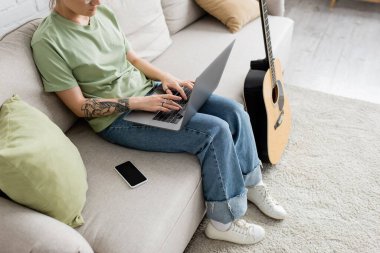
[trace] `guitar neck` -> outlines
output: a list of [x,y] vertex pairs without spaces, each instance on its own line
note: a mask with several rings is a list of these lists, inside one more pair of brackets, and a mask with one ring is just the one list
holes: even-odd
[[266,0],[259,0],[261,17],[262,28],[264,41],[266,56],[267,60],[268,58],[269,66],[271,71],[272,79],[272,84],[274,85],[276,81],[276,76],[275,72],[273,55],[272,50],[270,35],[268,17],[267,5]]

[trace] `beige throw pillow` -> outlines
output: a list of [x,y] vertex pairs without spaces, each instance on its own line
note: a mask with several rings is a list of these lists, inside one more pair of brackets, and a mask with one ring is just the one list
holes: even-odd
[[259,4],[257,0],[195,0],[197,4],[201,7],[207,12],[225,24],[232,33],[239,31],[242,27],[251,21],[260,16]]

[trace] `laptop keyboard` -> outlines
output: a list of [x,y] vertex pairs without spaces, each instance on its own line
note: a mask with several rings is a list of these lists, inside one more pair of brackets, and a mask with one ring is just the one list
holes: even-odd
[[[153,120],[161,121],[171,123],[176,124],[181,120],[183,116],[183,115],[180,113],[184,111],[185,107],[185,106],[189,100],[192,90],[186,87],[183,87],[183,88],[188,99],[186,100],[183,99],[179,101],[175,101],[184,109],[177,111],[174,110],[169,112],[165,112],[159,111],[153,118]],[[173,91],[173,95],[180,96],[179,92],[177,91]]]

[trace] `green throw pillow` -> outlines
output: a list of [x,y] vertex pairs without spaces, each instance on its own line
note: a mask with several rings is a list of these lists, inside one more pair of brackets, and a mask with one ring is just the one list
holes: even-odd
[[86,201],[86,192],[88,187],[86,179],[86,171],[79,152],[72,142],[67,138],[60,128],[53,123],[46,115],[24,102],[18,96],[14,96],[2,104],[0,112],[0,189],[14,201],[57,219],[75,228],[84,223],[81,213]]

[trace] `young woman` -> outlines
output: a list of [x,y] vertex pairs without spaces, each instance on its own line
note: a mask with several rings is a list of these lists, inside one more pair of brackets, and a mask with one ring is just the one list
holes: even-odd
[[[272,199],[262,181],[261,163],[258,158],[248,114],[244,111],[243,106],[233,101],[213,94],[181,131],[171,131],[124,121],[123,116],[132,110],[155,111],[165,111],[178,110],[182,107],[177,102],[187,98],[183,90],[184,86],[192,90],[193,81],[182,81],[170,74],[162,71],[138,56],[125,38],[113,13],[104,6],[100,5],[100,0],[57,0],[52,3],[53,11],[40,25],[34,34],[31,44],[35,62],[41,74],[45,91],[54,92],[77,116],[86,118],[93,130],[106,140],[126,147],[149,151],[172,152],[187,152],[198,156],[202,169],[203,191],[207,209],[207,216],[211,220],[206,229],[206,234],[209,238],[228,241],[240,244],[253,244],[263,239],[265,234],[264,229],[257,225],[248,223],[241,218],[247,211],[247,199],[256,205],[265,214],[276,219],[285,219],[286,211]],[[150,95],[153,89],[163,89],[164,95]],[[178,91],[180,96],[173,95],[173,91]]]

